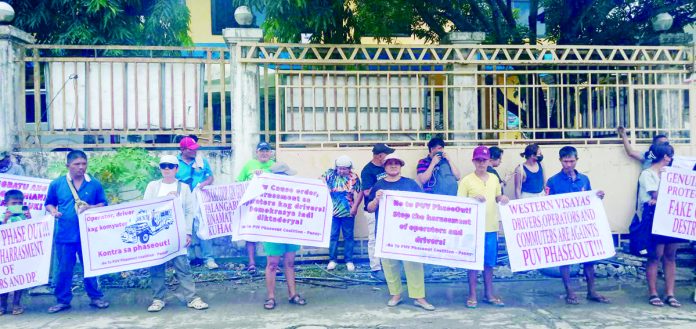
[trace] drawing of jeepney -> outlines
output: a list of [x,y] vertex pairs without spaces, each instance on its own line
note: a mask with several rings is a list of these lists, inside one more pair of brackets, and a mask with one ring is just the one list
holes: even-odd
[[162,231],[167,229],[174,224],[173,211],[172,209],[166,209],[161,211],[153,210],[150,214],[148,211],[140,209],[134,217],[131,217],[121,236],[122,241],[126,243],[137,243],[138,239],[142,243],[146,243],[149,241],[150,237]]

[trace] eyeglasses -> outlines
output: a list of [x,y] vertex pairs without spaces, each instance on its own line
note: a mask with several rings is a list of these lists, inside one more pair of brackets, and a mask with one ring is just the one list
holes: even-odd
[[178,167],[178,165],[177,164],[163,163],[159,165],[160,169],[164,170],[165,169],[173,169]]

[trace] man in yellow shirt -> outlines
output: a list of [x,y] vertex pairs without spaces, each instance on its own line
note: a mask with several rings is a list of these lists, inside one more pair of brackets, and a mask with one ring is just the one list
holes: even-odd
[[[492,283],[493,275],[493,268],[497,262],[497,235],[499,223],[497,202],[505,205],[509,200],[506,196],[501,194],[501,187],[498,178],[492,174],[488,173],[487,169],[490,164],[490,150],[484,146],[479,146],[474,149],[472,161],[475,167],[475,172],[464,177],[460,182],[458,190],[458,196],[470,197],[486,203],[486,211],[484,259],[484,269],[483,273],[484,285],[484,302],[497,306],[504,306],[503,301],[494,295]],[[477,305],[477,295],[476,291],[478,271],[474,270],[468,270],[469,292],[469,296],[467,299],[467,308],[475,308]]]

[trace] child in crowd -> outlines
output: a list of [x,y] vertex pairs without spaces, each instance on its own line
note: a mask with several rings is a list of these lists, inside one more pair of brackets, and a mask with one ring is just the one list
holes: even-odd
[[[2,221],[2,224],[12,223],[31,218],[31,215],[27,207],[22,205],[24,197],[22,192],[18,190],[10,190],[5,193],[4,199],[4,203],[7,208]],[[13,298],[12,315],[19,315],[23,313],[24,309],[21,305],[21,297],[23,290],[17,290],[13,292]],[[8,312],[8,303],[9,293],[0,294],[0,316]]]

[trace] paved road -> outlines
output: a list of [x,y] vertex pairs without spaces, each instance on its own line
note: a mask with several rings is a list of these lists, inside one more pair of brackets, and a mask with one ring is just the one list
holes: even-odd
[[[105,292],[112,305],[108,310],[94,310],[87,307],[88,299],[79,291],[71,310],[57,315],[46,314],[45,310],[53,301],[52,296],[35,296],[26,298],[27,313],[20,316],[3,315],[0,319],[0,328],[39,328],[43,329],[60,328],[265,328],[409,328],[464,328],[468,327],[497,328],[696,328],[696,305],[689,300],[693,285],[689,282],[680,282],[677,297],[685,304],[680,310],[668,307],[658,308],[648,305],[644,283],[640,281],[622,282],[616,279],[598,279],[599,290],[614,301],[611,305],[583,302],[579,306],[564,305],[562,285],[558,278],[538,281],[500,282],[496,286],[507,305],[504,309],[481,304],[477,309],[466,309],[465,304],[466,287],[462,284],[427,284],[428,299],[438,308],[433,312],[422,311],[407,303],[391,309],[384,306],[387,299],[386,286],[353,286],[346,289],[324,288],[301,284],[300,289],[310,304],[303,307],[287,304],[283,287],[279,285],[279,305],[274,311],[263,310],[264,289],[261,281],[249,283],[216,283],[199,285],[200,294],[212,305],[207,311],[190,310],[173,295],[169,294],[167,307],[160,313],[150,314],[145,311],[150,301],[149,289],[110,289]],[[583,284],[577,280],[576,285],[582,289]]]

